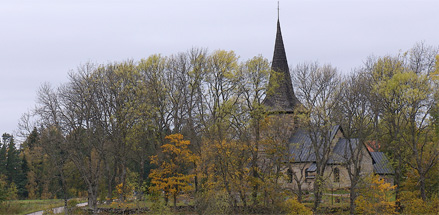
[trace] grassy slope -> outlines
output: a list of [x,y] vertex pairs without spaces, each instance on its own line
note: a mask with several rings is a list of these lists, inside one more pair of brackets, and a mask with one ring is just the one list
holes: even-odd
[[53,208],[62,206],[64,205],[64,201],[63,200],[55,199],[49,199],[47,200],[17,200],[7,201],[3,202],[0,208],[0,214],[26,214],[38,211],[45,210]]

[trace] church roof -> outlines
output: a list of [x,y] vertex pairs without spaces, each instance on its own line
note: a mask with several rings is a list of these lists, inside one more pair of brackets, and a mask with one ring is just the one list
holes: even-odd
[[280,22],[278,18],[277,25],[277,30],[274,51],[271,69],[279,74],[279,77],[272,74],[270,76],[269,84],[269,88],[272,88],[277,85],[273,91],[268,91],[263,103],[267,106],[270,112],[279,112],[288,113],[293,112],[295,108],[300,104],[294,93],[293,87],[289,70],[286,54],[282,37]]
[[[307,131],[303,129],[298,129],[289,140],[289,148],[290,160],[294,163],[312,163],[307,172],[315,171],[315,166],[316,158],[314,150],[312,146],[310,135]],[[353,139],[339,138],[332,151],[327,164],[340,164],[345,163],[346,159],[350,159],[351,154],[349,150],[349,146],[352,146],[352,150],[354,150],[360,145],[360,141],[357,139]],[[370,152],[370,155],[373,161],[373,166],[375,174],[394,174],[394,171],[389,161],[386,156],[383,152]],[[329,133],[331,142],[336,136],[337,130],[342,130],[341,126],[337,125],[338,126],[333,126]],[[320,151],[318,152],[321,154],[324,152]]]
[[371,155],[374,161],[373,168],[374,166],[374,172],[377,174],[394,174],[394,171],[389,161],[386,156],[383,152],[370,152]]
[[[293,160],[293,162],[301,163],[302,162],[315,162],[316,158],[309,132],[303,129],[298,129],[289,140],[289,148],[290,160]],[[336,138],[337,131],[342,130],[341,125],[334,125],[328,132],[329,138],[331,141]],[[322,149],[320,149],[318,154],[322,155],[323,153]],[[317,140],[317,141],[322,141],[321,139]],[[319,142],[319,146],[321,143]],[[319,136],[321,135],[316,135]]]

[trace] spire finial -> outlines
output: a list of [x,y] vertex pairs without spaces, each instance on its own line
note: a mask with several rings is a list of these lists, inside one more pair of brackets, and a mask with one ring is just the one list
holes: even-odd
[[277,6],[278,14],[278,21],[279,19],[279,12],[280,10],[279,5],[279,1],[277,2],[278,4],[278,8]]

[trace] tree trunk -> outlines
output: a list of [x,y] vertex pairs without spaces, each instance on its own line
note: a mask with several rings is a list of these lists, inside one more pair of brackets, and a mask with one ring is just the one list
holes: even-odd
[[126,171],[125,162],[123,162],[121,167],[122,169],[121,179],[122,187],[122,193],[120,195],[120,200],[123,201],[125,200],[125,194],[124,196],[126,184]]
[[314,184],[314,198],[315,196],[314,203],[314,211],[316,211],[318,207],[320,202],[319,187],[318,188],[319,184],[318,186],[316,181]]
[[243,203],[244,208],[248,207],[247,206],[246,198],[245,191],[244,193],[241,189],[239,192],[240,194],[241,200]]
[[[259,145],[260,135],[260,131],[259,126],[260,128],[259,121],[258,119],[256,122],[256,129],[255,134],[256,132],[255,151],[253,152],[253,156],[252,167],[253,165],[252,172],[253,176],[255,180],[254,180],[255,182],[258,177],[258,170],[257,172],[258,167],[258,163]],[[258,183],[255,183],[253,187],[253,191],[252,195],[253,201],[253,205],[257,205],[257,196],[259,188]]]
[[[64,199],[64,211],[65,215],[68,215],[68,210],[67,205],[68,207],[67,202],[68,201],[66,197]],[[65,194],[64,196],[66,196]]]
[[350,214],[355,214],[355,207],[356,193],[354,188],[351,188],[350,191]]
[[168,207],[169,198],[167,193],[165,193],[164,197],[166,207],[167,205]]
[[257,199],[258,192],[257,192],[259,188],[258,184],[255,184],[253,187],[252,200],[253,198],[253,205],[256,206],[258,204]]
[[[60,171],[60,175],[62,186],[64,201],[64,210],[66,215],[68,214],[67,211],[67,203],[68,199],[67,192],[67,186],[64,175],[62,171],[62,169],[57,170]],[[58,167],[59,169],[59,166]]]
[[314,184],[314,194],[315,198],[314,203],[314,210],[317,210],[318,206],[319,207],[322,197],[322,190],[321,192],[322,186],[321,181],[322,175],[321,177],[319,173],[317,173]]
[[397,153],[397,157],[398,163],[395,169],[394,184],[395,186],[396,184],[395,191],[395,199],[397,208],[401,208],[400,201],[400,197],[399,193],[400,189],[400,184],[401,180],[400,180],[402,176],[401,170],[404,165],[404,164],[401,157],[400,153]]
[[194,162],[194,166],[195,174],[194,179],[195,193],[198,193],[198,177],[197,170],[197,166],[196,162]]
[[89,186],[88,195],[88,202],[89,208],[93,210],[94,213],[98,212],[97,211],[97,195],[98,197],[97,189],[97,184],[91,184],[93,185]]
[[140,168],[140,172],[139,176],[140,174],[139,186],[137,186],[141,189],[139,190],[138,190],[136,198],[140,201],[143,201],[143,193],[142,188],[144,180],[145,163],[145,161],[144,156],[140,156],[142,157],[141,159]]
[[420,192],[422,200],[425,202],[427,198],[426,196],[425,183],[425,175],[421,174],[420,175],[419,184],[420,188]]
[[296,181],[298,188],[298,195],[297,193],[298,197],[298,202],[302,203],[302,184],[297,182],[298,181]]
[[269,203],[268,194],[268,193],[265,189],[264,191],[264,203],[266,207],[267,207]]
[[194,177],[195,191],[195,193],[198,193],[198,177],[196,174]]
[[104,158],[105,168],[106,169],[105,174],[107,178],[107,194],[106,199],[107,197],[106,204],[110,204],[112,200],[113,190],[113,178],[114,178],[112,174],[111,173],[111,169],[109,164],[107,160],[107,159]]

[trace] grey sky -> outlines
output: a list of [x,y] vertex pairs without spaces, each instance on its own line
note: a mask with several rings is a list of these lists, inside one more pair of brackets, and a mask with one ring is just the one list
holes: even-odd
[[[233,50],[244,60],[260,54],[271,60],[274,44],[277,14],[277,0],[193,0],[189,1],[175,0],[119,0],[74,0],[69,1],[59,0],[44,1],[40,0],[21,1],[17,0],[4,0],[0,4],[0,133],[13,133],[17,128],[17,124],[21,115],[34,107],[37,90],[42,83],[48,82],[55,86],[68,81],[67,74],[81,64],[89,61],[100,63],[130,59],[138,60],[157,53],[168,55],[186,51],[192,47],[207,48],[211,51],[219,49]],[[283,36],[288,59],[291,66],[307,61],[318,61],[323,64],[330,63],[344,72],[350,72],[352,68],[361,66],[363,61],[372,54],[379,56],[398,53],[409,49],[417,42],[423,41],[428,45],[439,45],[439,1],[435,0],[343,0],[289,0],[280,1],[280,18]]]

